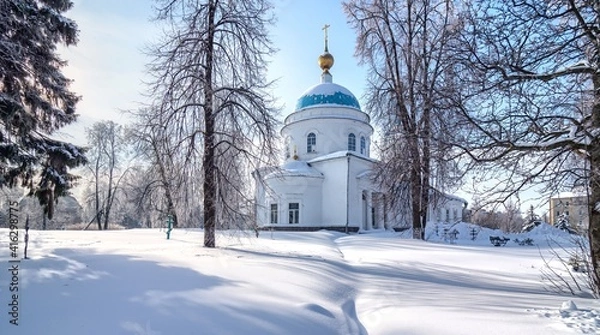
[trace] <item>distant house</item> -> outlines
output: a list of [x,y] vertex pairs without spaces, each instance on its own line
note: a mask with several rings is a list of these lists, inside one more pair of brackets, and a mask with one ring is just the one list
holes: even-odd
[[432,203],[429,207],[428,217],[430,222],[444,222],[451,223],[463,221],[468,203],[466,200],[456,196],[437,191],[433,191],[430,199]]
[[550,224],[555,225],[558,223],[561,216],[567,217],[571,226],[578,229],[587,229],[589,223],[588,210],[587,204],[588,206],[587,196],[582,194],[570,192],[564,192],[556,196],[551,198],[550,201],[549,218]]

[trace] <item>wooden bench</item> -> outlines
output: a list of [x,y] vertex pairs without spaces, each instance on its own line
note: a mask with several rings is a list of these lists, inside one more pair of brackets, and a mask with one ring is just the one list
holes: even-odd
[[508,241],[510,241],[510,238],[495,236],[490,236],[489,238],[491,243],[495,246],[505,246]]

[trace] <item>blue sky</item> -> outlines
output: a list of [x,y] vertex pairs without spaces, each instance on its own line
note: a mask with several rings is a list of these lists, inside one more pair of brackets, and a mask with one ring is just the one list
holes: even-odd
[[[154,0],[74,0],[74,8],[65,15],[77,21],[80,31],[80,41],[76,47],[61,48],[61,55],[70,63],[64,70],[68,77],[74,80],[72,89],[83,97],[77,108],[83,125],[97,119],[111,119],[121,123],[126,121],[120,110],[134,109],[147,98],[143,97],[145,75],[144,70],[148,60],[143,51],[145,46],[161,37],[158,23],[152,21]],[[329,49],[336,59],[332,71],[334,81],[350,89],[360,100],[365,84],[365,70],[358,66],[358,61],[354,56],[355,35],[346,22],[340,0],[274,0],[277,23],[272,28],[271,34],[274,45],[279,51],[273,55],[270,65],[269,78],[278,80],[271,93],[286,107],[282,112],[283,117],[292,112],[297,98],[309,87],[319,82],[321,70],[317,67],[317,57],[323,50],[323,24],[329,24]]]
[[[81,117],[79,122],[63,129],[63,136],[77,144],[85,144],[84,128],[101,119],[109,119],[122,123],[127,121],[121,110],[135,109],[146,99],[143,94],[145,74],[144,70],[148,60],[143,52],[145,46],[160,38],[160,29],[157,23],[152,21],[154,0],[73,0],[75,5],[66,15],[76,21],[80,30],[80,41],[76,47],[61,48],[61,54],[70,64],[64,71],[68,77],[74,79],[72,89],[83,97],[77,109]],[[306,89],[319,82],[321,70],[317,67],[317,58],[323,51],[323,24],[329,24],[329,49],[335,58],[335,64],[331,71],[335,82],[348,88],[361,102],[366,82],[366,70],[358,65],[358,60],[354,57],[355,35],[347,23],[339,0],[272,0],[275,6],[274,13],[278,21],[272,28],[271,34],[274,45],[279,51],[273,55],[270,64],[269,79],[278,79],[272,93],[285,107],[281,114],[283,118],[293,111],[296,101]],[[461,196],[470,199],[468,194],[457,192]]]

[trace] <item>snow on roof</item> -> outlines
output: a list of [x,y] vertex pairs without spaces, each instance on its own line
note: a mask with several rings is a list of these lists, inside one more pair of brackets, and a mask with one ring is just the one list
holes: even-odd
[[349,90],[342,86],[334,83],[326,82],[324,83],[320,83],[310,88],[302,94],[298,101],[295,109],[296,111],[310,107],[328,105],[339,105],[360,110],[360,106],[358,101],[354,95]]
[[301,177],[324,178],[323,174],[309,165],[306,161],[299,161],[293,160],[286,163],[281,167],[276,169],[272,172],[266,175],[264,179],[274,178],[289,177],[291,176]]
[[561,192],[557,195],[551,197],[551,199],[571,198],[583,197],[587,197],[587,196],[584,192],[580,191],[575,191],[577,192]]
[[455,200],[461,202],[465,204],[468,204],[468,201],[463,198],[450,194],[443,192],[440,191],[434,188],[433,187],[431,193],[435,193],[449,200]]
[[363,178],[370,177],[373,175],[373,171],[370,169],[365,171],[364,171],[360,173],[355,177],[359,179]]
[[310,163],[318,162],[333,159],[349,156],[353,156],[367,160],[373,162],[377,162],[377,160],[372,158],[357,154],[357,153],[353,151],[341,150],[343,151],[338,151],[325,155],[317,157],[307,162]]

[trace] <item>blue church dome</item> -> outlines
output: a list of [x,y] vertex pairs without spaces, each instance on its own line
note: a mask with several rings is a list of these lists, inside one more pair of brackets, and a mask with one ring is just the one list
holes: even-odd
[[298,111],[309,107],[326,106],[340,106],[354,108],[360,110],[360,106],[358,101],[354,95],[349,90],[342,86],[331,82],[322,82],[310,88],[298,99],[295,110]]

